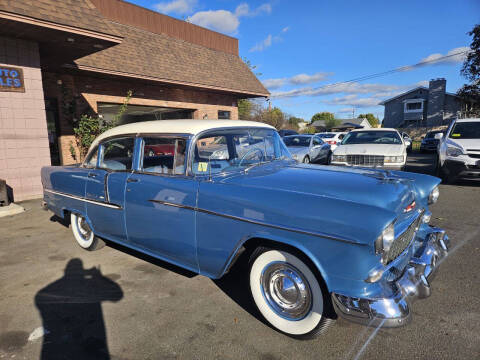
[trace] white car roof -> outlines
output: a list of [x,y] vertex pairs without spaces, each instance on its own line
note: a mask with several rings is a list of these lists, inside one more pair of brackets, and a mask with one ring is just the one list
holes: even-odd
[[195,135],[206,130],[220,128],[245,127],[249,127],[275,129],[275,128],[267,124],[253,121],[229,120],[195,120],[189,119],[187,120],[158,120],[132,123],[118,126],[106,131],[96,138],[92,144],[91,149],[95,146],[102,140],[106,138],[119,135],[136,134],[160,133],[169,134],[190,134]]
[[398,130],[394,128],[370,128],[366,129],[357,129],[351,130],[351,132],[355,132],[370,131],[393,131],[398,132]]
[[465,119],[457,119],[456,122],[480,122],[480,118],[467,118]]

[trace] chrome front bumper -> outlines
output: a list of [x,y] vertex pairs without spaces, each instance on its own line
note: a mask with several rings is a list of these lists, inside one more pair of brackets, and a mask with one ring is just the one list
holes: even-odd
[[428,297],[431,293],[430,283],[440,260],[447,256],[449,240],[443,229],[433,228],[427,236],[426,240],[410,260],[403,273],[397,280],[384,284],[386,292],[393,295],[377,298],[356,298],[333,293],[332,298],[335,309],[338,315],[348,320],[370,326],[397,327],[407,324],[411,317],[411,304],[414,300]]

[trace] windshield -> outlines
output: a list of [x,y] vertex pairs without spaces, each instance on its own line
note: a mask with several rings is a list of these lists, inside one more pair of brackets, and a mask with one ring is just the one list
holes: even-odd
[[335,137],[336,134],[334,133],[319,133],[321,134],[316,134],[321,138],[331,138]]
[[402,140],[396,131],[360,131],[358,132],[351,132],[347,134],[342,142],[342,145],[359,144],[393,144],[398,145],[402,144]]
[[449,137],[455,139],[480,139],[480,122],[457,122],[451,132]]
[[261,163],[269,162],[280,159],[291,159],[291,156],[276,130],[256,128],[237,128],[239,129],[221,130],[214,130],[202,136],[196,141],[192,168],[193,174],[204,174],[234,171],[241,169],[246,169],[254,165]]
[[286,146],[289,147],[308,147],[310,144],[311,137],[309,136],[287,136],[289,137],[284,137],[283,140]]
[[438,133],[440,133],[443,131],[438,131],[434,132],[428,132],[425,137],[426,138],[431,139],[436,137],[434,136]]

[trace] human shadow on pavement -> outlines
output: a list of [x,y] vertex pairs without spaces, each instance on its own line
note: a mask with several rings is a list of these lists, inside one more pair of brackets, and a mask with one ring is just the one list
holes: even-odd
[[35,304],[42,318],[44,335],[40,359],[110,359],[106,334],[106,329],[102,309],[102,302],[107,301],[117,302],[123,298],[123,293],[121,288],[117,283],[102,275],[100,269],[95,267],[84,270],[82,260],[75,258],[69,261],[66,266],[64,276],[41,289],[35,296]]

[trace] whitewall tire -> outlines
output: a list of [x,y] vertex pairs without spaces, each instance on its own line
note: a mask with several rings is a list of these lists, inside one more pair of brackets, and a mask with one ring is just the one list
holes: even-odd
[[84,249],[91,251],[100,249],[106,244],[94,235],[93,231],[90,226],[86,220],[81,214],[71,213],[71,225],[73,234],[76,241],[78,245]]
[[259,248],[252,254],[249,281],[253,299],[261,314],[273,327],[290,336],[312,338],[323,332],[331,320],[325,317],[324,294],[317,278],[307,264],[298,257],[286,251],[263,248]]

